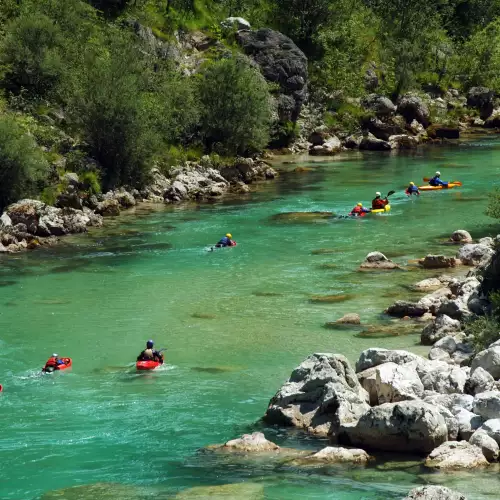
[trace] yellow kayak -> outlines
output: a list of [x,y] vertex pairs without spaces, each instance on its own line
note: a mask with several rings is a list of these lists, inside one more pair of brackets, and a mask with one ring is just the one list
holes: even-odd
[[372,209],[370,213],[376,214],[377,213],[383,213],[388,212],[392,209],[391,208],[390,204],[388,204],[382,209]]

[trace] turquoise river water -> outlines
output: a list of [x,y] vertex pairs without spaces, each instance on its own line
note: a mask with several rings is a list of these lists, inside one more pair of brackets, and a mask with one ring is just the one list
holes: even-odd
[[[5,386],[0,398],[0,499],[91,499],[204,498],[208,493],[188,488],[236,484],[227,498],[310,499],[398,499],[417,484],[438,483],[458,488],[471,499],[498,498],[498,472],[447,474],[426,472],[415,457],[380,456],[370,467],[329,467],[305,469],[271,459],[227,458],[199,452],[204,446],[223,442],[250,431],[263,429],[268,437],[286,447],[318,449],[325,443],[280,429],[262,427],[259,421],[270,399],[295,366],[312,352],[341,352],[353,362],[366,347],[408,348],[422,354],[417,328],[387,320],[380,312],[397,298],[412,297],[407,285],[436,273],[420,271],[411,262],[406,271],[363,273],[356,270],[368,251],[380,250],[402,265],[433,251],[452,255],[457,249],[444,243],[453,229],[466,228],[477,238],[499,231],[493,220],[485,217],[486,196],[500,173],[500,141],[489,139],[476,139],[453,147],[433,147],[407,155],[355,154],[336,157],[324,163],[299,163],[311,170],[297,173],[294,164],[277,164],[283,172],[277,181],[264,184],[246,197],[201,206],[141,207],[134,216],[124,215],[87,234],[66,239],[59,247],[0,258],[0,382]],[[345,214],[358,200],[369,203],[375,191],[396,189],[390,214],[355,220],[324,219],[291,221],[282,213],[301,211],[332,211]],[[463,181],[463,189],[426,193],[417,199],[407,199],[401,191],[410,180],[417,182],[439,168],[444,179]],[[166,348],[167,365],[154,373],[136,374],[133,363],[148,337]],[[73,371],[43,377],[38,374],[47,357],[54,351],[73,358]],[[323,326],[348,312],[358,312],[367,326],[363,331],[330,329]],[[236,248],[208,252],[206,248],[229,230],[238,243]],[[323,303],[314,296],[331,296]]]

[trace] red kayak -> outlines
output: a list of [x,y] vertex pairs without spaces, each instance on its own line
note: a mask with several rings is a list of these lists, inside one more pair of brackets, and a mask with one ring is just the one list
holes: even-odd
[[136,369],[139,371],[153,370],[162,365],[164,363],[162,362],[161,362],[149,360],[147,361],[137,361],[136,364]]
[[51,373],[55,371],[58,371],[70,369],[72,366],[72,359],[70,358],[59,358],[63,363],[56,366],[46,364],[42,369],[42,372],[47,373]]
[[4,391],[3,390],[3,387],[0,383],[0,392]]

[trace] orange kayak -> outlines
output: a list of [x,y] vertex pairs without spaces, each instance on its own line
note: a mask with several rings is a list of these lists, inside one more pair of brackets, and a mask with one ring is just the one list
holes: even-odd
[[459,187],[463,184],[459,183],[454,183],[450,182],[447,187],[443,186],[433,186],[429,185],[421,186],[418,189],[421,191],[430,191],[448,189],[452,189],[456,187]]
[[159,366],[161,366],[164,362],[160,362],[151,360],[146,360],[148,361],[137,361],[136,364],[136,369],[139,371],[153,370]]
[[56,365],[58,366],[56,367],[51,365],[49,366],[45,365],[41,370],[45,373],[51,373],[54,371],[59,371],[68,369],[72,367],[72,359],[70,358],[60,358],[63,362],[63,364]]

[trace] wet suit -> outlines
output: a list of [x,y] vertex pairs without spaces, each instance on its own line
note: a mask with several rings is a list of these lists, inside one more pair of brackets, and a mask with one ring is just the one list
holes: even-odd
[[441,180],[439,176],[435,175],[429,182],[429,184],[432,186],[439,186],[448,187],[448,182],[445,182]]
[[219,247],[223,247],[234,246],[234,242],[229,237],[225,236],[214,246]]

